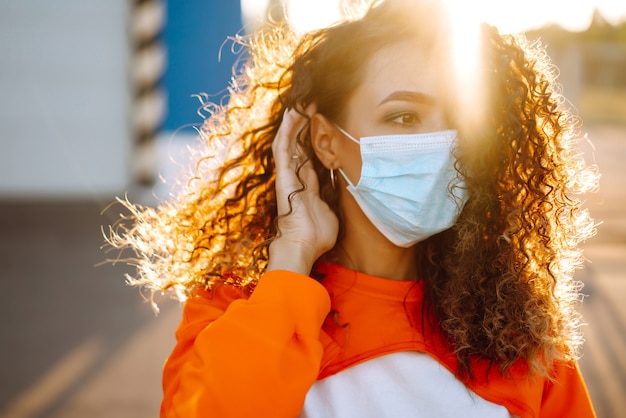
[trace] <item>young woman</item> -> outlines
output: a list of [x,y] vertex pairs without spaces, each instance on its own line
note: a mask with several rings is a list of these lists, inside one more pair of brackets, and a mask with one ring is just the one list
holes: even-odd
[[372,4],[364,15],[321,30],[299,36],[282,27],[264,30],[248,43],[250,57],[234,86],[228,106],[217,110],[202,128],[204,147],[186,191],[157,210],[133,206],[134,226],[116,231],[110,239],[116,247],[132,247],[138,255],[138,273],[131,283],[161,291],[170,290],[186,301],[175,348],[164,368],[162,417],[590,417],[594,414],[575,359],[580,341],[575,305],[579,297],[571,275],[581,256],[577,246],[594,228],[575,195],[594,185],[595,176],[575,150],[574,121],[564,108],[545,56],[531,44],[483,26],[477,65],[469,83],[456,76],[452,60],[451,27],[437,1],[388,0]]

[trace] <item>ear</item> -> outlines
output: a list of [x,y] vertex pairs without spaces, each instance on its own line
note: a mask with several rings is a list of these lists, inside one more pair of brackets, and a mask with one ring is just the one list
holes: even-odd
[[327,120],[324,116],[316,112],[311,118],[310,126],[311,140],[312,147],[316,155],[322,164],[328,169],[333,169],[340,168],[340,164],[337,143],[338,140],[336,130],[333,124]]

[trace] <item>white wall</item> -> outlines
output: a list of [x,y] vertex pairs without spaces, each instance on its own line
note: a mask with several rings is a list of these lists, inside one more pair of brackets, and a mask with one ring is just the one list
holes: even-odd
[[122,193],[129,180],[131,142],[129,136],[129,94],[127,68],[129,49],[127,37],[128,2],[123,0],[2,0],[0,4],[0,197],[76,197]]

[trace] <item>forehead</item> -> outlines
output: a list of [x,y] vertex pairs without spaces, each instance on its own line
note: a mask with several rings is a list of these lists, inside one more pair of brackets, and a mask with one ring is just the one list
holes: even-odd
[[387,46],[374,53],[366,64],[363,74],[362,83],[355,93],[368,95],[371,99],[380,101],[391,92],[400,90],[417,91],[437,97],[440,83],[441,64],[433,50],[420,45],[416,42],[402,41]]

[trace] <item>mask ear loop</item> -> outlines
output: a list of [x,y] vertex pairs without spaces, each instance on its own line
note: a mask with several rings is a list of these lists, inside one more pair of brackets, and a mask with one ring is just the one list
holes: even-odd
[[340,132],[341,132],[349,138],[349,139],[357,144],[360,144],[360,141],[356,140],[355,138],[342,128],[340,126],[336,125],[335,125]]
[[[360,142],[338,125],[335,125],[338,130],[346,136],[352,141],[360,145]],[[336,182],[335,178],[334,169],[331,168],[329,171],[330,171],[330,179],[333,190],[335,190],[336,186]],[[339,167],[340,172],[344,177],[349,184],[351,184],[351,183],[347,177]]]

